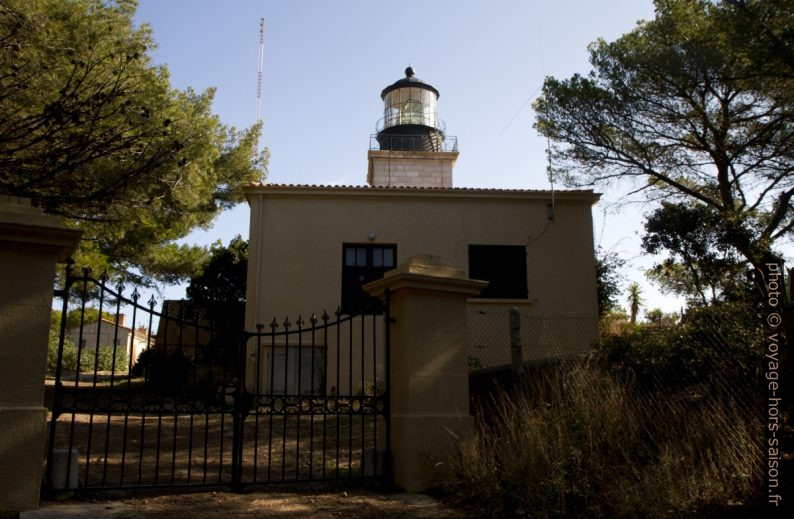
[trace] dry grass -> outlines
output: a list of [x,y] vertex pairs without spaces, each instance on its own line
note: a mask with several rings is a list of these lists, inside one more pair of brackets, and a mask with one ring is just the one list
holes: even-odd
[[474,437],[462,443],[448,475],[452,490],[494,515],[544,517],[665,517],[698,516],[733,503],[739,503],[753,496],[763,476],[762,425],[749,411],[737,407],[729,400],[683,392],[636,395],[592,364],[575,363],[511,395],[504,393],[494,396],[493,406],[481,416]]

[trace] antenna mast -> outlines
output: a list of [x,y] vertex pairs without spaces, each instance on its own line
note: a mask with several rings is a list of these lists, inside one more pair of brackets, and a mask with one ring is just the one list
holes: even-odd
[[548,178],[550,184],[551,192],[551,203],[549,207],[550,212],[548,216],[550,220],[554,218],[556,211],[555,202],[555,198],[554,179],[553,172],[552,157],[549,137],[547,135],[547,154],[548,164],[547,168]]
[[[259,24],[259,35],[258,58],[257,88],[256,101],[256,121],[257,123],[261,122],[261,100],[262,80],[263,70],[264,48],[264,27],[265,29],[264,17],[261,17]],[[257,137],[256,147],[257,153],[259,150],[259,142]]]
[[[547,151],[546,149],[548,164],[547,168],[548,180],[550,184],[551,196],[551,202],[548,207],[549,210],[548,219],[553,220],[556,213],[555,200],[554,177],[550,139],[547,134]],[[541,67],[542,65],[543,76],[546,77],[545,70],[545,62],[543,48],[542,32],[539,25],[538,32],[540,47]],[[543,86],[543,82],[538,89],[539,91]]]

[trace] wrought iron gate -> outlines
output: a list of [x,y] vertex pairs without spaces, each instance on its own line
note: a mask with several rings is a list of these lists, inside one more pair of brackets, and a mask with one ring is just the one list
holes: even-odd
[[136,288],[126,297],[124,285],[110,286],[105,278],[92,278],[86,270],[77,276],[68,267],[63,288],[55,293],[62,298],[62,312],[51,381],[52,404],[45,488],[50,491],[67,488],[100,489],[160,486],[229,485],[235,487],[258,483],[376,477],[388,475],[388,302],[383,315],[312,315],[306,319],[274,321],[247,332],[242,330],[240,309],[203,308],[185,301],[165,301],[158,311],[154,297],[144,303]]

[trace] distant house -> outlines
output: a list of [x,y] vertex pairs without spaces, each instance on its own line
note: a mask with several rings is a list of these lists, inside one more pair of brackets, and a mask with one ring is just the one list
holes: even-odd
[[[67,330],[66,336],[83,351],[90,350],[111,349],[115,346],[117,351],[125,351],[128,362],[134,365],[140,355],[150,344],[149,330],[142,326],[133,329],[126,325],[126,317],[123,313],[112,318],[103,317],[97,321],[83,324],[82,328],[77,326]],[[116,367],[118,371],[127,371],[128,365]]]

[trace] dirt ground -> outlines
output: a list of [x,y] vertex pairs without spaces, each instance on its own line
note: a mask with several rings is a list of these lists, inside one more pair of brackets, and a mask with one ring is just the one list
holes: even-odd
[[199,518],[203,519],[256,518],[415,518],[461,518],[469,515],[432,497],[421,494],[388,493],[374,489],[352,487],[348,489],[306,485],[302,487],[281,487],[260,489],[247,493],[233,493],[226,491],[217,491],[196,493],[139,495],[134,497],[113,496],[113,500],[98,500],[80,501],[72,500],[46,502],[37,510],[28,511],[21,514],[21,519],[83,518],[88,519],[108,518],[119,519],[178,519]]
[[[471,515],[428,495],[399,493],[376,483],[361,483],[352,479],[344,482],[304,483],[283,483],[250,486],[247,493],[233,493],[220,486],[217,490],[168,488],[156,490],[103,491],[85,494],[79,498],[66,494],[20,515],[25,519],[98,519],[279,518],[457,518]],[[153,412],[145,415],[122,410],[111,414],[64,413],[56,424],[55,448],[75,447],[79,454],[77,470],[80,488],[229,482],[232,433],[231,416],[214,413],[179,415]],[[262,482],[326,477],[354,477],[383,471],[381,464],[367,458],[382,442],[376,416],[323,415],[288,417],[252,416],[245,422],[242,480]]]

